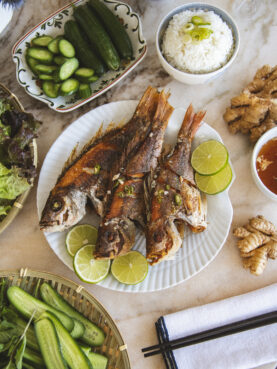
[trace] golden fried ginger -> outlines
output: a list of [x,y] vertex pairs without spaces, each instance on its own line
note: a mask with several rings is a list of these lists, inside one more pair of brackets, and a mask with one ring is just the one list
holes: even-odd
[[266,131],[276,126],[277,122],[277,104],[276,100],[277,96],[277,66],[272,68],[268,65],[265,65],[257,71],[253,81],[243,90],[241,94],[231,99],[231,106],[227,108],[223,116],[224,120],[227,122],[230,132],[233,133],[241,132],[245,134],[250,133],[250,139],[254,142]]
[[262,274],[267,264],[268,258],[275,259],[277,258],[277,230],[273,223],[267,220],[263,216],[259,215],[258,216],[250,219],[248,224],[238,227],[233,230],[233,234],[241,240],[237,240],[237,245],[240,250],[241,257],[243,258],[243,265],[245,268],[249,268],[251,273],[257,275]]

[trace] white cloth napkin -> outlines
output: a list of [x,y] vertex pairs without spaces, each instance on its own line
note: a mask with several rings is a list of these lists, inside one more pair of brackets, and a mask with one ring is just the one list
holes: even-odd
[[[164,357],[168,368],[189,369],[244,369],[252,368],[267,363],[273,362],[277,360],[277,324],[272,324],[267,326],[224,337],[175,350]],[[160,337],[163,341],[167,333],[170,340],[182,337],[230,323],[277,310],[277,283],[266,287],[243,295],[237,296],[202,306],[191,308],[165,316],[158,321],[157,328]]]

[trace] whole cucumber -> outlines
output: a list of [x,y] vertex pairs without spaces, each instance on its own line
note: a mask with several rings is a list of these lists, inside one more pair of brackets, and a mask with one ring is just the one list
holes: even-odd
[[132,44],[130,39],[124,27],[119,20],[113,13],[104,3],[99,0],[90,0],[88,4],[97,14],[100,18],[104,25],[116,48],[120,55],[124,59],[131,59],[133,52]]
[[110,38],[100,22],[87,5],[82,6],[78,6],[74,11],[74,16],[78,23],[84,31],[88,37],[91,43],[96,49],[96,50],[108,67],[109,69],[116,70],[120,67],[120,60],[117,52]]
[[64,27],[65,37],[72,43],[76,50],[77,56],[83,66],[93,69],[97,75],[101,75],[106,71],[102,62],[93,52],[90,46],[83,36],[79,27],[77,23],[72,20],[66,22]]

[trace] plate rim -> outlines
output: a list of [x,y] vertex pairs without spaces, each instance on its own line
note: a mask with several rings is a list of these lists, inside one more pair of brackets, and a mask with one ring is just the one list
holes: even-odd
[[[225,231],[225,235],[220,245],[213,254],[200,268],[194,271],[187,276],[182,275],[182,277],[179,281],[171,282],[165,286],[151,288],[146,290],[141,290],[134,288],[139,285],[132,286],[126,285],[122,285],[126,288],[118,288],[104,285],[105,280],[97,284],[100,286],[112,290],[121,292],[132,293],[142,293],[160,291],[169,288],[173,287],[189,279],[201,271],[210,263],[214,260],[223,247],[228,237],[233,217],[233,208],[231,200],[229,194],[229,190],[233,183],[236,177],[231,161],[230,160],[230,164],[233,172],[233,177],[231,182],[227,189],[223,193],[218,195],[224,195],[226,198],[226,206],[228,206],[228,210],[230,213],[230,217],[228,222],[228,226]],[[137,104],[139,102],[136,100],[120,100],[122,101],[111,102],[97,107],[89,111],[75,120],[58,136],[49,149],[44,159],[41,169],[37,187],[37,204],[38,218],[40,218],[41,212],[43,208],[39,210],[39,190],[42,182],[41,175],[43,171],[47,157],[50,153],[51,150],[62,135],[66,134],[66,132],[71,130],[74,125],[78,126],[79,120],[85,118],[93,112],[112,105],[119,105],[122,103],[126,104],[129,103]],[[67,262],[63,259],[61,255],[58,255],[49,242],[46,235],[51,235],[51,233],[43,232],[49,246],[59,259],[70,269],[74,271],[73,266],[70,267]],[[213,132],[217,135],[221,142],[223,142],[222,138],[216,130],[207,123],[203,122],[201,126],[205,126],[209,128]],[[174,108],[174,111],[179,110],[185,113],[186,109],[182,107]],[[212,196],[208,196],[212,198]]]

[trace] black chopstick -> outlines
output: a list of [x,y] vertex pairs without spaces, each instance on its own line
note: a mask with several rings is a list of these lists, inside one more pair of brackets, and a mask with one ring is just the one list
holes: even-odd
[[142,352],[148,352],[143,356],[147,357],[177,349],[191,345],[218,338],[242,332],[248,330],[257,328],[271,324],[277,323],[277,310],[272,312],[268,313],[254,317],[215,328],[191,335],[170,341],[148,347],[142,349]]

